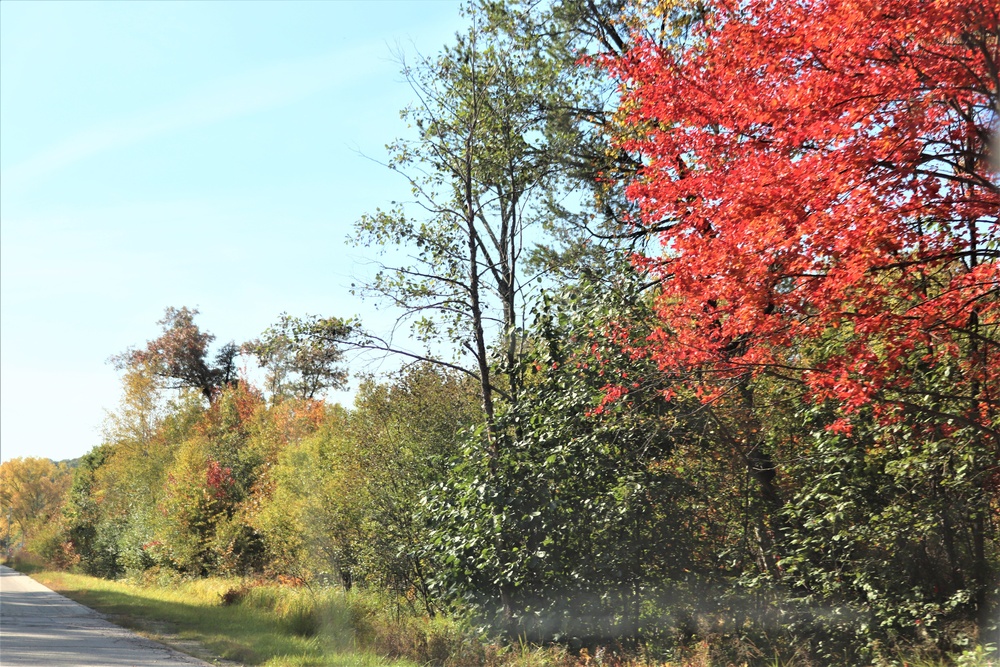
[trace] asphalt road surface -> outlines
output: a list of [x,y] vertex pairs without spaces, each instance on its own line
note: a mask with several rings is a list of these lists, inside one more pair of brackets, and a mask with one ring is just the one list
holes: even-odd
[[10,568],[0,566],[0,667],[93,667],[204,666],[208,664],[133,633],[109,622],[96,612],[62,596]]

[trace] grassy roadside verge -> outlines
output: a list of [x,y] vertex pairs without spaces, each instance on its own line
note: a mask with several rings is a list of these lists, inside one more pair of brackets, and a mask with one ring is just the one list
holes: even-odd
[[274,667],[340,666],[347,667],[414,667],[413,662],[386,659],[360,647],[349,606],[338,602],[334,596],[302,589],[274,589],[270,594],[261,593],[235,604],[221,605],[221,596],[239,584],[231,580],[207,579],[176,582],[169,586],[142,586],[65,572],[41,571],[30,573],[33,578],[69,598],[108,615],[113,622],[140,632],[207,661]]
[[[234,579],[166,579],[160,584],[139,585],[17,564],[19,569],[57,592],[108,615],[112,621],[220,666],[255,665],[270,667],[342,666],[347,667],[646,667],[748,667],[752,665],[771,667],[816,667],[816,663],[797,656],[734,662],[713,660],[707,640],[676,661],[648,662],[639,656],[570,655],[563,647],[501,646],[487,643],[445,618],[431,619],[395,613],[371,595],[276,585],[253,585]],[[885,667],[1000,667],[983,647],[948,659],[913,656],[878,663]]]

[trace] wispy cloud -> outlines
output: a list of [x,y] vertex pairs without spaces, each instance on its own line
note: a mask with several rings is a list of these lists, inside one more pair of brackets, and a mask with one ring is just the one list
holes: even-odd
[[31,186],[50,174],[94,155],[180,130],[212,124],[232,118],[291,104],[333,87],[355,80],[366,74],[379,59],[372,57],[372,44],[307,59],[284,62],[219,81],[171,103],[140,114],[93,127],[47,149],[24,161],[0,171],[0,177],[8,194]]

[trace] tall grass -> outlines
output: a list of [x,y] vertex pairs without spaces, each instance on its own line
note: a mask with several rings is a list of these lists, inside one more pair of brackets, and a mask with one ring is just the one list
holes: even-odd
[[220,658],[242,664],[272,667],[317,667],[329,665],[348,667],[416,667],[414,662],[381,656],[357,643],[349,610],[331,594],[295,588],[254,587],[236,604],[222,605],[222,597],[239,582],[217,578],[177,580],[168,585],[142,585],[120,581],[110,581],[77,574],[47,571],[32,575],[40,582],[76,601],[109,615],[112,621],[156,638],[203,659]]
[[[399,601],[371,593],[218,578],[183,579],[172,573],[149,572],[142,582],[109,581],[77,574],[45,571],[31,575],[51,588],[111,616],[111,620],[164,641],[206,660],[220,658],[241,664],[274,667],[305,667],[330,665],[349,667],[636,667],[652,664],[639,656],[603,651],[572,653],[560,646],[502,645],[490,641],[456,619],[444,617],[429,618],[399,606]],[[710,643],[704,640],[673,660],[655,662],[660,667],[743,667],[760,664],[770,667],[822,667],[795,653],[789,658],[735,663],[715,660]],[[884,667],[1000,667],[989,651],[979,648],[946,662],[915,657],[886,663]]]

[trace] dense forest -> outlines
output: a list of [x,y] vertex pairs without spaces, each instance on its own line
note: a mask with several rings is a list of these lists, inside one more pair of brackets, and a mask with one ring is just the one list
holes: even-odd
[[[105,422],[104,442],[71,466],[21,458],[0,467],[3,539],[60,565],[109,578],[230,577],[380,592],[414,614],[465,617],[494,637],[663,659],[706,639],[719,665],[773,657],[747,647],[793,648],[804,664],[873,664],[914,649],[948,658],[1000,634],[1000,183],[996,141],[1000,111],[1000,7],[995,0],[814,0],[794,2],[699,0],[481,0],[465,7],[468,29],[432,56],[406,55],[401,66],[414,94],[387,162],[412,185],[412,201],[376,209],[358,221],[352,242],[382,263],[380,272],[354,286],[373,306],[398,312],[395,331],[376,331],[348,313],[283,315],[255,341],[217,345],[189,307],[167,307],[159,336],[112,358],[122,377],[122,401]],[[349,375],[366,355],[393,355],[399,369],[385,376]],[[324,396],[351,383],[357,392],[352,406],[333,405]]]

